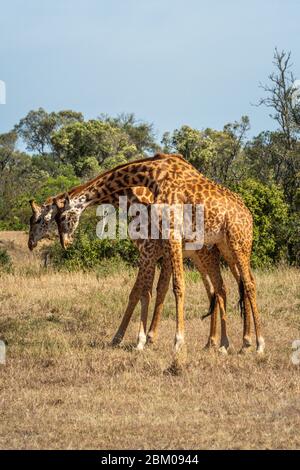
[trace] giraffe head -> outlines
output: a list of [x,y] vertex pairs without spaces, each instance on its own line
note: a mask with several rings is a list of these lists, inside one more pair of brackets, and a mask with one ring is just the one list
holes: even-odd
[[45,237],[48,233],[51,225],[54,220],[55,215],[57,211],[56,206],[52,202],[46,203],[40,206],[33,200],[29,201],[32,211],[32,215],[30,219],[30,226],[28,244],[29,249],[32,250],[37,246],[38,241]]

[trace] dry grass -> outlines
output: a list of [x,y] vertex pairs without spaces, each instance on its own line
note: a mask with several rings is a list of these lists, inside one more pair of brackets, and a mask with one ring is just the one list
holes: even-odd
[[[19,267],[14,274],[5,274],[0,277],[0,338],[7,342],[7,365],[0,368],[0,448],[96,448],[100,449],[131,448],[207,448],[211,449],[272,448],[300,448],[300,369],[290,364],[291,341],[300,337],[300,314],[299,270],[283,268],[267,273],[257,273],[260,309],[262,313],[267,347],[265,356],[260,359],[253,352],[246,356],[235,353],[227,357],[203,350],[208,334],[209,320],[202,322],[198,319],[207,308],[207,302],[201,282],[195,273],[187,273],[186,336],[188,351],[188,364],[180,376],[174,376],[164,373],[171,361],[174,329],[174,305],[172,294],[168,296],[158,344],[141,353],[132,349],[138,327],[136,314],[127,334],[123,347],[112,349],[109,344],[121,318],[130,287],[133,283],[135,271],[130,270],[113,273],[104,270],[99,274],[44,272],[36,268],[30,269]],[[235,307],[237,296],[236,288],[229,274],[225,273],[229,294],[229,332],[236,352],[241,345],[242,324]]]

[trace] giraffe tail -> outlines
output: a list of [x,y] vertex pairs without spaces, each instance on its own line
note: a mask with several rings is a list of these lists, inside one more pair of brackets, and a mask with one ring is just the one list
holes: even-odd
[[216,295],[215,292],[212,296],[210,303],[209,309],[207,314],[204,315],[200,318],[203,320],[209,316],[211,316],[214,310],[216,303]]
[[241,317],[245,317],[245,290],[243,280],[241,279],[239,283],[239,293],[240,297],[238,302],[238,306],[240,310],[240,313]]

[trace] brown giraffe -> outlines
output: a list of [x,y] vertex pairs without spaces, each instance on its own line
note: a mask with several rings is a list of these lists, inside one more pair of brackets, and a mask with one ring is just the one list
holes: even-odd
[[[67,198],[63,195],[58,196],[48,212],[56,211],[59,206],[61,210],[60,216],[66,211],[83,205],[88,206],[96,202],[101,203],[108,195],[131,187],[142,186],[146,187],[153,193],[155,202],[169,205],[178,204],[190,204],[194,207],[199,204],[204,205],[204,246],[216,245],[225,259],[233,262],[236,266],[241,279],[241,290],[243,294],[245,318],[244,323],[243,346],[247,347],[251,345],[250,332],[250,320],[252,312],[255,327],[257,348],[258,353],[262,353],[264,349],[264,340],[261,334],[260,319],[256,302],[256,289],[254,279],[250,267],[250,258],[252,246],[252,215],[239,197],[227,189],[207,179],[180,156],[159,154],[151,158],[131,162],[111,170],[76,188],[70,192]],[[163,241],[165,253],[171,259],[173,279],[173,288],[176,305],[176,323],[175,350],[178,354],[184,345],[184,296],[183,255],[182,251],[183,239],[177,239],[174,218],[171,222],[169,239]],[[68,244],[68,236],[64,235],[63,245]],[[225,324],[225,309],[223,308],[221,314]]]
[[[140,264],[138,274],[134,285],[129,297],[129,301],[122,321],[117,333],[114,338],[113,344],[118,344],[122,340],[133,312],[137,303],[141,301],[142,310],[137,349],[143,349],[146,342],[146,326],[156,264],[159,259],[163,258],[157,289],[157,294],[152,323],[147,338],[148,342],[153,343],[157,335],[157,330],[166,294],[168,289],[172,271],[169,257],[163,257],[163,247],[162,240],[142,239],[133,240],[140,253]],[[217,318],[217,309],[220,302],[226,304],[226,292],[220,270],[220,256],[216,245],[209,248],[205,247],[199,250],[184,252],[184,257],[190,257],[201,274],[207,293],[210,302],[211,326],[207,347],[216,346],[217,342],[217,330],[216,326]],[[135,203],[149,204],[153,203],[153,194],[145,187],[129,188],[121,193],[114,193],[107,198],[103,202],[119,207],[119,196],[127,196],[128,206]],[[69,210],[60,217],[56,216],[61,242],[66,232],[70,243],[78,224],[82,212]],[[220,351],[226,354],[229,344],[224,321],[221,325],[221,336]],[[42,209],[31,201],[33,215],[31,223],[30,244],[33,244],[34,213],[38,218]]]

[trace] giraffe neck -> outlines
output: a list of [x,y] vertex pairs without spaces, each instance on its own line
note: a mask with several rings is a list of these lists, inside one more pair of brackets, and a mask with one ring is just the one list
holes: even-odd
[[94,179],[89,181],[83,185],[77,186],[73,188],[69,191],[69,197],[73,207],[82,211],[92,205],[104,202],[116,201],[114,195],[123,193],[127,191],[127,196],[133,197],[134,192],[129,192],[130,188],[139,187],[143,194],[145,189],[152,194],[152,201],[159,192],[159,184],[166,175],[167,170],[167,166],[162,164],[157,164],[157,158],[153,157],[153,159],[137,161],[116,168],[101,175]]
[[98,202],[100,203],[110,204],[117,208],[119,207],[119,198],[125,196],[127,199],[127,210],[133,204],[144,204],[148,205],[153,202],[154,198],[152,193],[148,189],[144,187],[134,187],[132,188],[127,188],[122,191],[118,191],[107,195],[102,197],[101,201],[95,201],[91,204],[89,200],[87,200],[85,195],[76,196],[71,200],[72,208],[78,215],[80,217],[86,208]]

